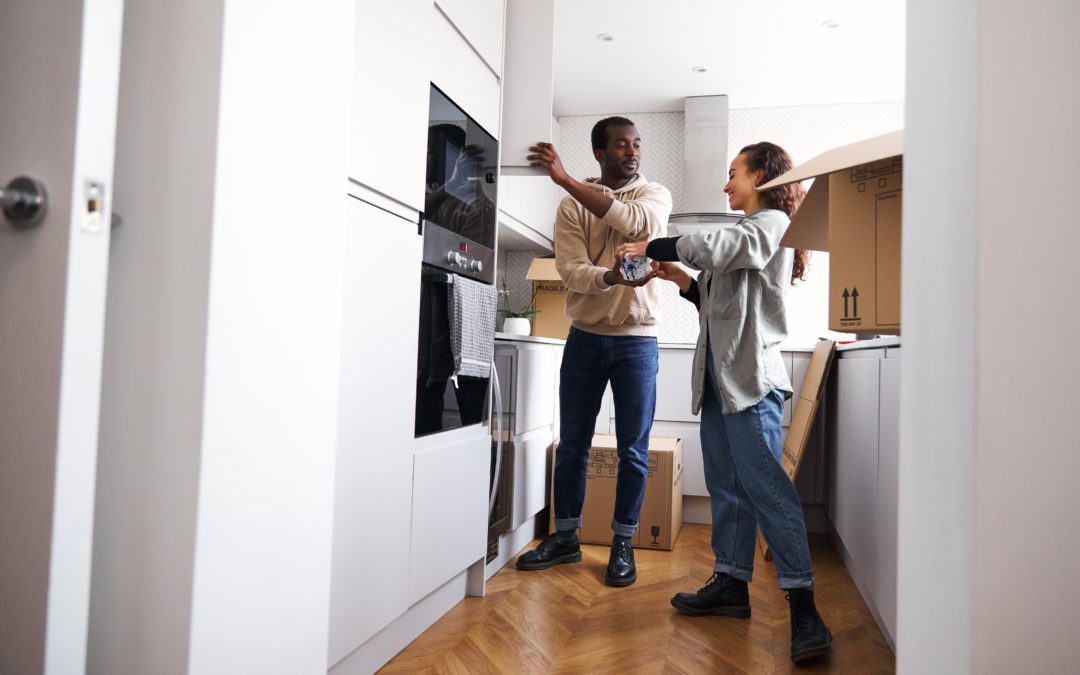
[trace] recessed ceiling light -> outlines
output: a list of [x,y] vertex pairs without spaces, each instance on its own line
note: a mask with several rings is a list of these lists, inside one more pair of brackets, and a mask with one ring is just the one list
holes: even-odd
[[610,42],[615,40],[615,36],[605,33],[601,33],[596,36],[596,39],[603,42]]
[[707,72],[707,68],[703,66],[695,66],[691,68],[691,71],[695,73],[703,73]]
[[829,19],[821,22],[821,27],[825,29],[834,29],[839,27],[840,25],[839,21],[834,19]]

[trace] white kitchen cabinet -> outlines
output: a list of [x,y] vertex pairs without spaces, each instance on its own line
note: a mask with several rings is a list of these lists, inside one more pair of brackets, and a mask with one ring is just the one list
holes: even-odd
[[401,0],[389,3],[372,0],[358,0],[356,6],[351,150],[349,178],[418,212],[423,211],[430,84],[430,56],[428,50],[416,48],[417,44],[426,45],[433,11],[431,1]]
[[521,342],[517,346],[517,374],[515,382],[516,408],[514,433],[521,434],[543,427],[551,427],[556,413],[556,389],[552,374],[556,367],[556,354],[552,345]]
[[[413,472],[411,544],[409,571],[409,603],[415,603],[486,555],[487,524],[490,466],[490,437],[485,426],[478,435],[474,427],[447,433],[457,439],[446,444],[416,452],[413,456]],[[381,556],[382,541],[365,537],[369,548]],[[387,515],[384,507],[378,514],[383,517]],[[382,450],[392,452],[399,449],[391,447]]]
[[[551,181],[547,175],[501,175],[499,181],[498,205],[501,213],[501,221],[505,223],[507,216],[513,219],[513,224],[519,228],[525,226],[551,243],[554,239],[554,224],[558,207],[566,193]],[[559,138],[546,137],[558,146]]]
[[512,514],[512,529],[515,529],[533,517],[547,505],[549,484],[548,483],[547,459],[554,439],[552,429],[548,426],[530,432],[515,438],[514,492]]
[[538,141],[553,138],[556,125],[553,114],[554,68],[554,0],[506,0],[506,47],[504,57],[503,118],[501,161],[503,174],[537,174],[539,170],[529,168],[528,147]]
[[[412,225],[398,217],[348,197],[345,249],[345,283],[342,329],[341,370],[332,565],[329,649],[330,664],[338,661],[397,617],[409,607],[408,566],[401,563],[409,558],[412,493],[412,444],[414,433],[415,377],[419,295],[419,269],[398,276],[393,285],[386,286],[383,270],[368,263],[372,233],[378,233],[379,247],[394,251],[405,260],[419,260],[421,239]],[[396,330],[372,330],[373,315]]]
[[692,414],[692,397],[691,380],[694,350],[686,349],[660,349],[659,358],[659,371],[657,377],[657,387],[655,420],[691,422],[697,422],[700,416]]
[[428,41],[419,45],[415,37],[410,38],[408,48],[414,49],[427,57],[426,79],[438,86],[447,96],[496,139],[500,137],[500,79],[473,47],[462,36],[455,25],[432,3],[428,3],[424,11],[431,17]]
[[561,424],[560,413],[561,415],[560,390],[561,369],[564,350],[562,345],[553,346],[555,359],[555,363],[553,375],[554,406],[553,411],[553,436],[556,441],[560,436]]
[[879,417],[879,441],[877,495],[876,507],[877,563],[875,567],[872,592],[877,610],[889,636],[895,639],[897,602],[897,569],[898,535],[897,526],[900,370],[901,362],[889,351],[889,356],[880,362],[881,374]]
[[505,0],[436,0],[435,4],[453,24],[480,56],[496,76],[501,76],[503,47]]
[[657,437],[682,438],[684,445],[683,496],[690,496],[709,497],[705,483],[703,459],[699,424],[694,423],[668,422],[654,421],[650,436]]
[[782,426],[789,426],[796,401],[801,391],[810,362],[812,352],[784,352],[785,359],[792,385],[793,393],[793,398],[788,400],[785,405],[785,412]]
[[877,500],[879,427],[878,423],[879,359],[860,356],[853,353],[837,360],[836,440],[830,507],[830,515],[836,531],[857,568],[857,574],[864,579],[873,574],[877,552]]
[[612,390],[609,382],[605,390],[601,402],[601,406],[597,416],[595,428],[595,433],[600,434],[615,434],[615,410]]

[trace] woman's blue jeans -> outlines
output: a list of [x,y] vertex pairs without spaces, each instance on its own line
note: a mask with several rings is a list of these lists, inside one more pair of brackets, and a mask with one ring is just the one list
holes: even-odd
[[700,430],[706,483],[711,499],[712,523],[712,546],[716,560],[714,570],[750,582],[753,572],[756,532],[759,526],[774,558],[781,589],[814,588],[814,580],[802,507],[795,487],[781,466],[782,440],[781,422],[783,414],[784,394],[779,390],[770,391],[759,403],[738,413],[723,414],[711,351],[707,344],[707,362]]

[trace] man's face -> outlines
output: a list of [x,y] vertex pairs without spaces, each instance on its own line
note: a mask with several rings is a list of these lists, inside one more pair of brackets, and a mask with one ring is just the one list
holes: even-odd
[[632,178],[637,174],[641,155],[641,139],[635,127],[631,125],[624,126],[611,126],[607,128],[608,139],[606,148],[602,150],[596,150],[594,154],[601,167],[601,175],[625,180]]

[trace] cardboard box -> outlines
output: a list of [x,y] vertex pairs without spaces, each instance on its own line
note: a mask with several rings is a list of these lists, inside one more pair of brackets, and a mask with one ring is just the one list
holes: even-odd
[[830,252],[829,328],[834,331],[880,334],[900,334],[900,292],[902,212],[903,134],[901,130],[826,152],[761,186],[760,190],[817,177],[781,242],[782,246]]
[[571,322],[565,311],[565,302],[567,290],[557,270],[554,258],[534,258],[525,278],[533,283],[533,306],[539,313],[533,317],[531,335],[559,339],[567,339]]
[[[651,437],[650,441],[648,477],[639,520],[639,529],[632,543],[636,548],[649,549],[672,550],[682,526],[683,474],[683,441],[678,438]],[[615,498],[618,461],[616,436],[596,434],[593,439],[588,468],[585,499],[579,536],[582,543],[610,545],[613,535],[611,527]],[[554,510],[552,506],[548,532],[554,532]]]
[[[824,392],[824,386],[835,355],[836,342],[824,340],[818,342],[813,351],[800,391],[796,393],[795,402],[790,425],[783,441],[781,464],[789,478],[794,481],[799,469]],[[759,530],[757,537],[758,545],[764,557],[768,558],[768,548]]]

